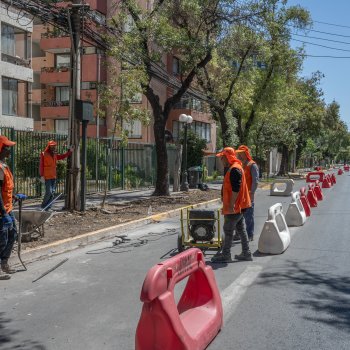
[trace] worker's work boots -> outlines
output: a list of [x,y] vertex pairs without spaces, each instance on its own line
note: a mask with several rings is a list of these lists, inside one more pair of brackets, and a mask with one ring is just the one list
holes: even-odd
[[1,265],[1,270],[6,274],[12,274],[16,273],[16,270],[11,268],[7,262],[2,262]]
[[0,280],[8,280],[12,277],[10,275],[5,273],[0,269]]
[[232,262],[231,254],[230,253],[226,254],[222,253],[219,253],[212,257],[211,262],[216,263],[228,263]]

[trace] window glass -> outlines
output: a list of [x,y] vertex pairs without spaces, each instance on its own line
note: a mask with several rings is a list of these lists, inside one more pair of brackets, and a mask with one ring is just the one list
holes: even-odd
[[70,90],[68,86],[58,86],[60,87],[56,87],[55,91],[56,97],[56,101],[59,102],[63,102],[69,101],[69,90]]
[[127,122],[123,121],[123,126],[124,130],[128,131],[128,137],[131,138],[138,138],[142,137],[142,125],[140,120],[132,120],[134,121]]
[[59,134],[68,134],[68,119],[57,119],[59,120],[55,120],[55,132]]
[[2,113],[5,115],[17,116],[17,111],[18,89],[18,81],[14,79],[3,77],[2,80]]
[[173,74],[176,75],[180,74],[180,60],[178,58],[174,57],[173,58]]
[[11,56],[15,56],[15,38],[14,27],[1,23],[1,46],[2,52],[6,54]]
[[56,57],[56,68],[65,67],[70,67],[70,55],[65,55],[57,54]]

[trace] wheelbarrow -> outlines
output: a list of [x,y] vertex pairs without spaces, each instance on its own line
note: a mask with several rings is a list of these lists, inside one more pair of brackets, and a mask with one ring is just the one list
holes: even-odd
[[[21,226],[22,238],[21,242],[29,242],[33,240],[37,240],[40,237],[44,237],[44,223],[49,220],[54,213],[45,211],[37,210],[32,210],[28,209],[26,210],[22,210],[22,222]],[[19,210],[13,210],[13,213],[18,223],[19,223]]]

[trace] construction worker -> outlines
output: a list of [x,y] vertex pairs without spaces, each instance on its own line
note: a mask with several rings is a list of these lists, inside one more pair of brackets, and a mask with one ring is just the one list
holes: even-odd
[[52,140],[48,142],[47,146],[40,156],[40,168],[39,170],[42,182],[45,183],[45,193],[43,201],[41,207],[46,210],[50,210],[50,204],[53,200],[56,188],[57,174],[57,161],[65,159],[71,155],[72,151],[72,146],[65,154],[57,154],[57,143]]
[[[257,165],[250,155],[249,149],[246,145],[241,145],[236,151],[237,157],[242,163],[246,180],[247,185],[249,192],[250,198],[252,205],[244,213],[245,220],[248,237],[250,241],[254,240],[254,202],[255,193],[257,189],[259,180],[259,169]],[[237,234],[234,236],[234,240],[239,240],[239,236]]]
[[13,195],[14,183],[11,171],[5,162],[5,159],[9,157],[11,153],[11,149],[16,143],[11,141],[5,136],[0,136],[0,193],[1,191],[0,200],[0,210],[1,214],[0,229],[0,258],[1,262],[0,275],[0,280],[5,280],[10,279],[10,275],[17,271],[11,268],[8,263],[17,235],[17,231],[14,217],[12,213],[13,205]]
[[224,226],[223,228],[225,236],[222,251],[214,256],[211,261],[217,263],[227,263],[232,261],[231,256],[231,249],[233,238],[233,234],[235,230],[239,235],[241,240],[242,250],[241,254],[235,255],[235,259],[250,261],[252,260],[252,255],[249,248],[249,243],[247,235],[243,213],[245,210],[251,206],[250,198],[241,161],[236,156],[235,150],[230,147],[225,147],[223,151],[217,154],[217,157],[220,157],[224,167],[227,168],[222,188],[222,196],[223,206],[222,213],[224,216]]

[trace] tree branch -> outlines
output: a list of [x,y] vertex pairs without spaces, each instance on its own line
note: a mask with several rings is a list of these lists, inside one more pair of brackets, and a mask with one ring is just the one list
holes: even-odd
[[243,69],[243,67],[244,63],[247,58],[252,46],[249,46],[245,53],[244,54],[241,60],[239,68],[236,75],[232,81],[230,85],[228,94],[223,104],[224,106],[225,111],[233,94],[233,90],[236,83]]
[[212,58],[212,52],[211,48],[210,48],[206,55],[198,64],[194,66],[190,72],[184,80],[181,86],[175,94],[167,99],[164,106],[164,115],[167,116],[174,105],[179,102],[181,98],[186,92],[190,87],[199,69],[203,68],[209,63]]

